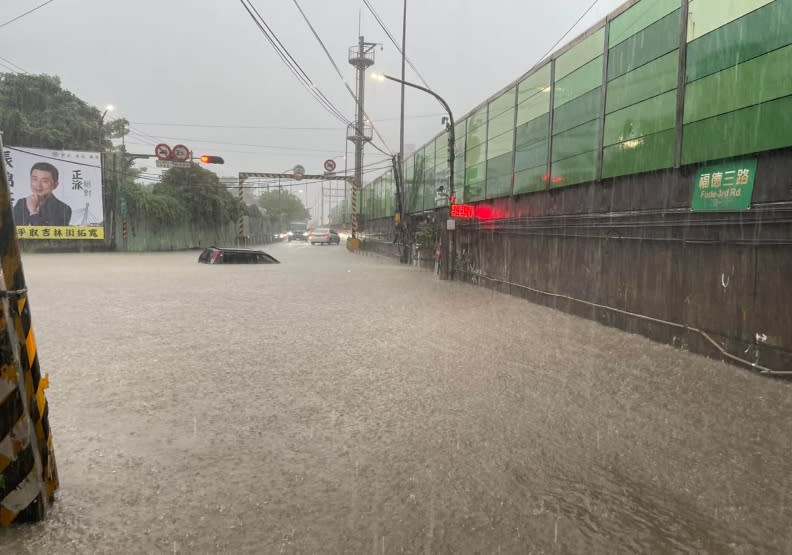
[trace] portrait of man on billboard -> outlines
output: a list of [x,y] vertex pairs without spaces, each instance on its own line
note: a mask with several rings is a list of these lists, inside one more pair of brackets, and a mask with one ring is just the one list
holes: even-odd
[[47,162],[40,161],[32,165],[30,173],[30,186],[31,194],[18,200],[13,209],[13,214],[16,225],[31,226],[68,226],[71,219],[72,211],[70,206],[55,197],[53,193],[59,184],[59,172],[55,166]]

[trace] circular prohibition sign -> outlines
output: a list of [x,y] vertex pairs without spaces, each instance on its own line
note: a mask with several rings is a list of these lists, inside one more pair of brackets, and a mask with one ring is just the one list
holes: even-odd
[[161,144],[156,145],[155,150],[155,154],[157,159],[165,161],[170,159],[172,155],[172,151],[168,144],[161,143]]
[[174,161],[180,162],[184,162],[188,160],[190,156],[190,150],[185,145],[180,144],[173,146],[173,152],[172,156]]

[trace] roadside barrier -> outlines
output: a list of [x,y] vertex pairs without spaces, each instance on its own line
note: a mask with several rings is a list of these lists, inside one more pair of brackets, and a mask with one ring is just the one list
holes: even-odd
[[42,520],[59,486],[51,432],[48,419],[48,405],[44,391],[48,386],[48,377],[41,374],[18,241],[12,215],[11,199],[4,158],[0,156],[0,264],[3,280],[0,296],[0,526],[6,527],[15,522]]

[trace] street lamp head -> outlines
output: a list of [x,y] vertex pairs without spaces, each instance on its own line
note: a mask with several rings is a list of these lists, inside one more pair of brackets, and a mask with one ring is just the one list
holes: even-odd
[[382,82],[385,80],[385,76],[383,73],[373,72],[370,75],[371,78],[378,81]]
[[111,112],[115,109],[113,105],[109,104],[105,107],[105,111],[107,112]]

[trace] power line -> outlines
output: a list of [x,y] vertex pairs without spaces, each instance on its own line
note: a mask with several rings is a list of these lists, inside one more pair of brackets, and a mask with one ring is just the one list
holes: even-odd
[[[245,151],[223,148],[222,151],[224,153],[232,153],[245,155],[252,156],[261,156],[263,152],[259,151]],[[153,146],[153,143],[149,142],[144,142],[140,139],[134,138],[135,140],[131,140],[126,141],[126,145],[132,145]],[[299,148],[295,148],[290,151],[284,151],[284,153],[289,152],[294,152],[298,153],[306,151],[305,149]],[[320,151],[326,153],[327,150]],[[385,156],[383,155],[375,154],[378,156]],[[390,158],[391,154],[386,156]]]
[[331,131],[338,132],[340,127],[300,127],[278,126],[254,125],[213,124],[170,123],[146,122],[130,122],[130,124],[141,125],[159,126],[164,127],[187,127],[210,128],[233,129],[261,129],[284,130],[317,131]]
[[[314,36],[319,43],[336,72],[355,102],[358,103],[358,99],[337,65],[307,16],[300,6],[297,0],[292,0]],[[369,121],[374,131],[387,150],[391,150],[387,143],[376,128],[373,123],[370,117],[363,111],[364,115]],[[377,148],[372,142],[371,144]]]
[[[220,124],[213,123],[201,124],[174,122],[148,122],[130,121],[129,123],[133,125],[144,125],[158,127],[185,127],[208,128],[231,129],[261,129],[305,131],[339,131],[339,127],[304,127],[282,126],[256,125]],[[445,113],[434,113],[432,114],[418,114],[409,116],[405,116],[405,119],[419,119],[440,117],[446,115]],[[399,121],[399,117],[391,117],[387,118],[377,118],[378,123],[395,121]]]
[[239,0],[262,33],[284,63],[299,81],[326,110],[339,120],[348,125],[350,122],[342,113],[311,80],[307,74],[269,26],[250,0]]
[[[379,25],[383,30],[401,55],[405,55],[404,54],[400,45],[395,39],[374,8],[373,7],[368,0],[362,0]],[[406,55],[405,60],[421,81],[426,88],[431,88],[412,62]]]
[[9,20],[1,24],[0,23],[0,28],[4,27],[41,8],[49,4],[55,0],[47,0],[47,1]]
[[255,23],[286,66],[315,99],[332,115],[341,121],[347,124],[346,119],[340,111],[321,94],[296,61],[288,55],[288,51],[283,50],[277,45],[281,42],[276,43],[277,37],[273,38],[264,27],[254,14],[255,7],[249,6],[240,0],[247,11]]
[[[65,161],[60,158],[32,152],[21,148],[9,146],[5,146],[5,148],[11,150],[45,159],[54,160],[60,162]],[[102,169],[109,173],[123,174],[122,170],[112,170],[101,165],[84,163],[85,162],[79,162],[68,160],[67,162],[72,165]],[[143,179],[152,180],[161,178],[158,174],[149,174],[151,173],[139,172],[141,173],[137,176]]]
[[144,142],[143,144],[154,146],[160,142],[152,142],[148,137],[137,131],[130,128],[128,129],[129,135],[133,138],[135,138]]
[[595,0],[592,3],[575,22],[556,42],[546,53],[541,56],[537,62],[541,61],[547,57],[566,37],[595,6],[600,0]]
[[[26,70],[17,64],[10,60],[4,57],[0,56],[0,60],[2,60],[3,61],[5,66],[8,67],[7,63],[8,64],[15,67],[20,71],[27,74],[31,73]],[[18,72],[12,68],[9,68],[13,70],[11,71]]]
[[[154,136],[150,134],[140,130],[135,130],[134,132],[138,135],[155,141],[153,144],[155,145],[163,142],[162,137]],[[133,132],[131,125],[127,127],[130,133]]]
[[328,149],[315,149],[296,146],[289,146],[267,145],[243,143],[218,141],[209,139],[193,138],[181,136],[180,137],[168,136],[160,136],[159,139],[166,139],[184,141],[191,141],[199,143],[238,146],[243,146],[255,148],[278,150],[284,150],[327,153]]

